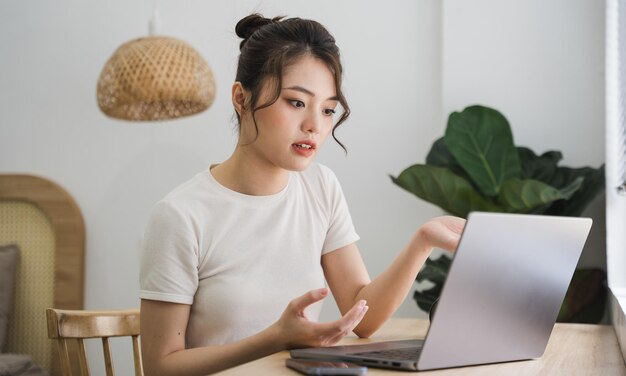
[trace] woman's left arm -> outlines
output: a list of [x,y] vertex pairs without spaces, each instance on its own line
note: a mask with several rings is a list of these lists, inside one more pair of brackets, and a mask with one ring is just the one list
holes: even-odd
[[452,251],[455,250],[465,223],[465,219],[449,216],[433,218],[417,230],[408,244],[387,269],[371,282],[356,244],[352,244],[322,256],[322,265],[326,279],[340,310],[344,314],[358,301],[362,299],[366,300],[369,307],[368,312],[354,331],[359,337],[369,337],[393,314],[406,297],[420,269],[435,247]]

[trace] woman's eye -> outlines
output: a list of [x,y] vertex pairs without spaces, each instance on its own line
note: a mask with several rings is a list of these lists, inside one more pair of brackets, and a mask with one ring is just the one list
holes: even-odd
[[304,108],[305,106],[304,102],[303,102],[299,100],[291,100],[289,101],[294,107],[299,108]]
[[324,109],[323,113],[328,116],[331,116],[335,114],[336,113],[335,109],[327,108],[329,109]]

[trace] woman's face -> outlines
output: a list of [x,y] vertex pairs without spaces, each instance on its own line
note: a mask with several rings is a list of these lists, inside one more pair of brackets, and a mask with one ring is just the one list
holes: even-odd
[[[255,115],[259,133],[254,142],[256,132],[250,111],[246,112],[242,118],[240,139],[246,153],[250,153],[267,167],[295,171],[301,171],[307,168],[314,159],[333,127],[334,123],[334,115],[338,102],[333,74],[323,61],[307,55],[284,69],[282,87],[278,99],[270,106],[257,111]],[[259,103],[264,103],[270,94],[267,84],[261,94]]]

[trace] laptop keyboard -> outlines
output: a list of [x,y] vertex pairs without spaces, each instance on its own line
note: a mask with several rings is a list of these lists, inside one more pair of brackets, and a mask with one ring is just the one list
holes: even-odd
[[396,360],[416,360],[422,348],[407,348],[405,349],[397,349],[378,351],[370,351],[352,354],[354,355],[365,356],[375,358],[380,358]]

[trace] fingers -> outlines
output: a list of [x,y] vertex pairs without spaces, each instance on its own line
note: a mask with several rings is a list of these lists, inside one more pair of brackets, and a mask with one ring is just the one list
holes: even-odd
[[336,321],[328,323],[319,324],[319,328],[323,344],[325,346],[334,344],[350,333],[361,321],[369,308],[364,300],[361,300],[354,305],[343,317]]
[[448,242],[447,246],[450,251],[455,251],[457,247],[466,222],[465,219],[453,217],[452,216],[448,224],[448,228],[451,230],[448,233]]
[[447,250],[451,252],[455,251],[458,245],[460,239],[460,235],[459,234],[450,232],[447,236],[442,245],[442,248]]
[[290,301],[280,318],[272,327],[278,329],[278,343],[282,345],[286,348],[294,348],[315,346],[319,346],[319,333],[316,328],[317,323],[309,321],[305,312],[306,307],[325,298],[328,294],[328,288],[320,288],[322,289],[312,290]]
[[328,288],[320,288],[322,289],[312,290],[295,299],[291,301],[290,305],[296,312],[300,312],[304,310],[308,306],[314,303],[323,299],[327,296],[328,292]]
[[350,333],[362,320],[368,309],[367,303],[363,300],[358,302],[338,320],[328,323],[319,323],[308,320],[304,314],[303,310],[309,305],[324,298],[328,293],[328,289],[321,289],[311,291],[291,301],[288,308],[284,312],[280,320],[275,324],[279,331],[279,335],[287,348],[313,347],[326,346],[334,344]]
[[361,310],[361,311],[358,317],[351,323],[347,329],[339,332],[339,334],[329,339],[327,345],[333,345],[340,341],[340,340],[354,330],[355,328],[361,321],[367,312],[369,307],[366,304]]
[[453,252],[455,251],[464,228],[465,224],[465,219],[449,216],[435,217],[419,228],[417,235],[419,234],[418,238],[421,242],[425,242],[429,247],[440,248]]
[[362,319],[369,308],[365,300],[360,300],[341,318],[338,321],[340,324],[349,326],[349,331],[350,331],[359,324]]

